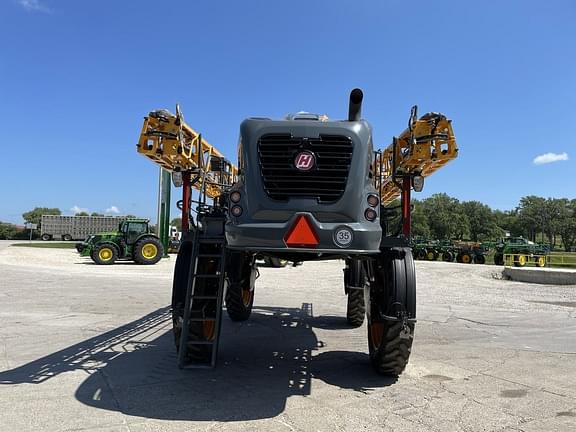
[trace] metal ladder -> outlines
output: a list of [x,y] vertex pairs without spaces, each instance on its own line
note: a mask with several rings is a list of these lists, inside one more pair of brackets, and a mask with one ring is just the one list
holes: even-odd
[[202,229],[196,231],[195,235],[186,294],[183,322],[178,353],[178,364],[180,368],[211,368],[216,364],[221,321],[223,297],[224,293],[226,245],[224,230],[225,217],[220,214],[202,216]]

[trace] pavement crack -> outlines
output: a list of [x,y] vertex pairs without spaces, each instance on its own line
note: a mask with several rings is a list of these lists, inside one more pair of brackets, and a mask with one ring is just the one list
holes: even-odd
[[274,421],[283,425],[287,427],[292,431],[296,432],[300,430],[293,425],[286,419],[282,417],[278,418],[275,418]]
[[480,321],[470,319],[456,316],[454,318],[461,320],[466,321],[477,324],[486,326],[495,327],[512,327],[508,324],[500,324],[488,323]]

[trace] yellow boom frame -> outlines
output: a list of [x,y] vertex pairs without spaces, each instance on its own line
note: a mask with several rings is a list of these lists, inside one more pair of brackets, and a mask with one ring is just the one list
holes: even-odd
[[[138,152],[170,172],[189,171],[193,174],[198,174],[198,179],[191,184],[196,189],[205,191],[206,195],[212,199],[222,194],[224,185],[230,185],[236,182],[238,174],[237,167],[226,160],[222,154],[213,146],[203,139],[201,135],[185,122],[178,106],[175,115],[165,110],[154,111],[145,117],[137,147]],[[215,159],[220,160],[218,164],[214,163]]]
[[415,175],[420,175],[427,177],[458,156],[458,149],[450,120],[440,113],[429,113],[416,120],[417,108],[413,107],[408,128],[385,149],[376,154],[373,167],[375,178],[375,182],[380,191],[382,204],[388,204],[400,196],[400,190],[395,180],[394,176]]
[[[204,190],[208,197],[215,198],[222,194],[224,185],[230,185],[237,181],[238,171],[236,166],[228,162],[220,152],[184,121],[178,105],[175,115],[165,110],[154,111],[145,117],[137,148],[140,153],[169,172],[187,171],[198,174],[198,179],[191,185],[198,190]],[[388,204],[399,197],[401,191],[395,178],[408,175],[420,175],[427,177],[458,156],[458,150],[451,123],[444,115],[437,113],[429,113],[417,119],[416,115],[417,109],[413,107],[409,122],[409,127],[386,148],[375,155],[373,169],[375,183],[380,192],[382,204]],[[226,162],[213,169],[213,157]]]

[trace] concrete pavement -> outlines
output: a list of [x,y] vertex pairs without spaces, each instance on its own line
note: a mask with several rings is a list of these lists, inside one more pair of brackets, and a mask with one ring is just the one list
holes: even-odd
[[576,424],[576,290],[572,287],[533,285],[502,280],[499,267],[436,262],[418,262],[418,322],[411,361],[405,373],[396,381],[375,375],[368,362],[365,326],[351,330],[346,324],[340,262],[306,263],[298,268],[261,268],[253,316],[246,323],[234,323],[224,316],[218,369],[183,371],[177,369],[168,307],[173,259],[146,268],[128,263],[109,267],[96,266],[69,250],[3,248],[0,254],[0,431],[191,431],[284,431],[572,431]]

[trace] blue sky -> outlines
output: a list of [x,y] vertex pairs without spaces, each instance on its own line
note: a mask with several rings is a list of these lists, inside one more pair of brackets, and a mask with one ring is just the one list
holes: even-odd
[[[573,128],[576,123],[576,3],[572,1],[367,1],[244,1],[174,2],[102,0],[4,0],[0,1],[0,221],[21,222],[21,213],[37,206],[58,207],[69,214],[74,207],[100,212],[115,207],[120,211],[155,218],[158,168],[136,153],[135,147],[143,116],[152,110],[181,104],[187,122],[231,158],[235,159],[239,124],[246,116],[278,116],[301,110],[325,113],[334,118],[346,117],[348,92],[355,86],[365,89],[364,117],[373,124],[376,142],[383,148],[405,128],[411,104],[419,104],[420,113],[440,111],[452,118],[460,150],[460,158],[429,178],[419,199],[441,191],[462,200],[480,200],[495,208],[512,209],[522,196],[531,195],[576,198],[574,176],[576,155]],[[568,156],[567,160],[535,165],[535,157],[549,153]]]

